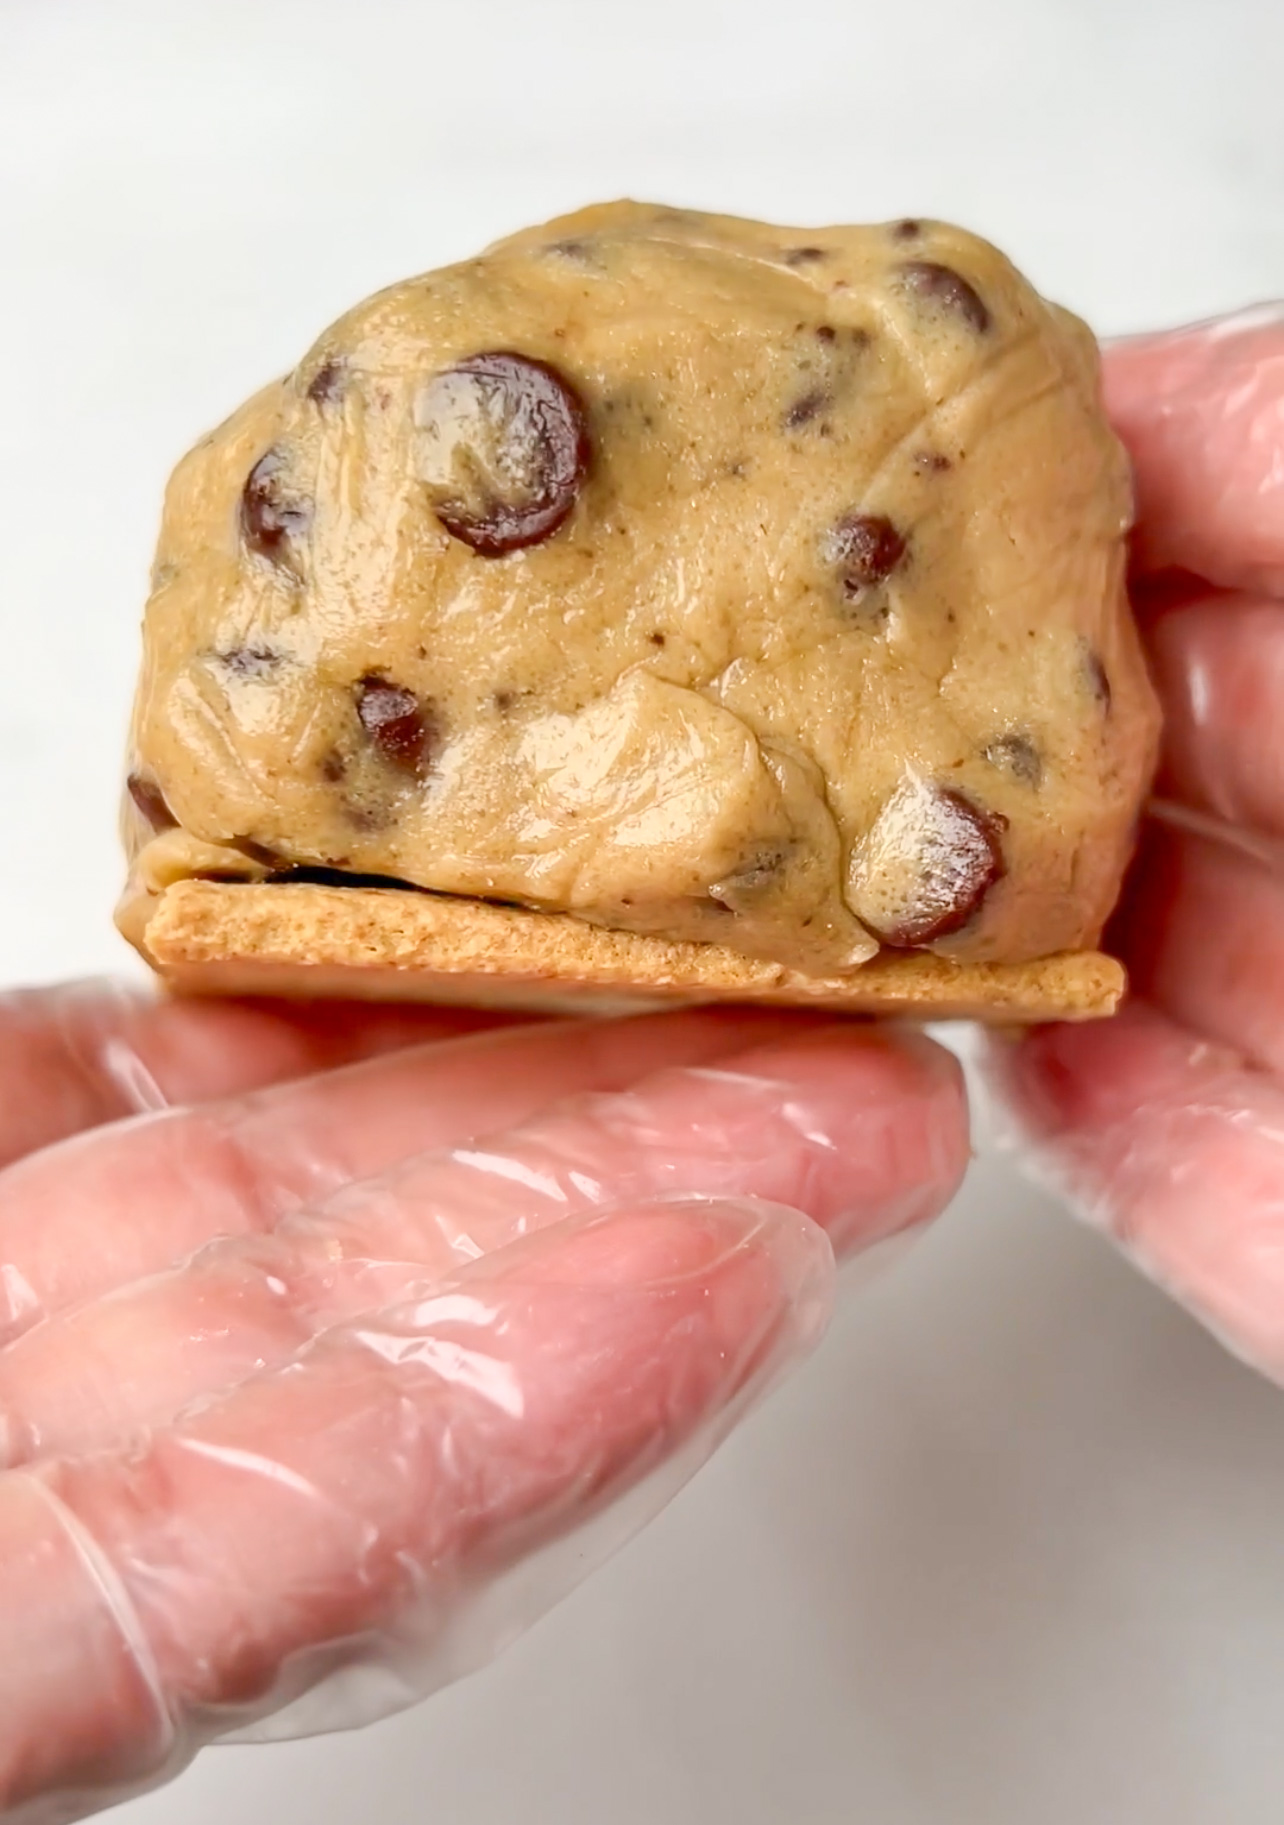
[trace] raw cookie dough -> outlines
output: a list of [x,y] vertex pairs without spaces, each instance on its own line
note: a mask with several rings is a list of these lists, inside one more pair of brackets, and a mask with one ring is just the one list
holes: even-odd
[[124,819],[133,868],[120,923],[137,941],[164,888],[186,877],[262,880],[305,867],[571,914],[600,926],[714,944],[815,975],[843,975],[888,947],[1005,964],[1093,946],[1115,899],[1155,757],[1158,715],[1124,594],[1129,471],[1099,406],[1096,344],[1079,320],[1043,302],[998,251],[956,228],[925,222],[802,231],[620,202],[514,236],[476,259],[388,289],[339,320],[289,377],[266,388],[183,459],[170,484],[148,608]]

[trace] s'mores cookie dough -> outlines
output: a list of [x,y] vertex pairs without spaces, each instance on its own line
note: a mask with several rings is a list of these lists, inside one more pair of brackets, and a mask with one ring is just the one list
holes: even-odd
[[407,888],[553,917],[573,948],[585,926],[769,966],[781,978],[841,983],[904,960],[991,972],[1093,949],[1116,897],[1156,753],[1158,714],[1125,595],[1129,469],[1101,411],[1096,344],[1079,320],[1045,302],[996,249],[958,229],[927,221],[805,231],[621,202],[515,235],[473,260],[390,288],[341,318],[288,376],[263,390],[184,458],[170,484],[147,613],[124,817],[132,870],[119,921],[143,951],[166,894],[191,881],[295,891],[321,882],[403,903]]

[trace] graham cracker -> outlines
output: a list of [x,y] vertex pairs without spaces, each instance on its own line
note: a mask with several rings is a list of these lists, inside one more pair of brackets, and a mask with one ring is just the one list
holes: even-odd
[[574,918],[407,890],[322,885],[226,883],[184,879],[163,890],[141,933],[140,950],[165,981],[180,993],[463,1002],[543,1011],[618,1012],[669,1002],[727,1002],[790,1005],[858,1015],[1013,1024],[1101,1018],[1114,1012],[1126,985],[1118,961],[1097,952],[1068,953],[1019,964],[958,963],[926,953],[882,955],[848,977],[813,977],[712,944],[673,941],[590,926]]

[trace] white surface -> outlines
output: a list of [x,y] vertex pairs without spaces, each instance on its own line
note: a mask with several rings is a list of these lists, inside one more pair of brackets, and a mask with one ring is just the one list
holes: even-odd
[[[735,5],[709,0],[419,0],[0,0],[0,342],[6,368],[0,429],[0,805],[0,982],[123,966],[107,922],[117,874],[113,827],[117,767],[150,544],[166,470],[194,435],[295,358],[337,311],[379,284],[466,253],[501,231],[593,198],[626,192],[804,222],[926,213],[958,217],[1001,241],[1043,287],[1114,332],[1284,293],[1284,12],[1275,0],[794,0]],[[888,1281],[849,1308],[824,1352],[640,1543],[490,1672],[390,1726],[325,1744],[209,1754],[179,1786],[128,1811],[133,1820],[484,1825],[1115,1825],[1277,1825],[1284,1813],[1283,1397],[1258,1384],[999,1167],[984,1167],[944,1227]]]

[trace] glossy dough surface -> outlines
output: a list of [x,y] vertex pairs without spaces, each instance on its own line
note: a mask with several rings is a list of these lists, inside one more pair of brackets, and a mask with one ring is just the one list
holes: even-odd
[[592,209],[502,242],[477,259],[391,288],[341,318],[287,378],[263,390],[184,459],[170,483],[146,620],[124,823],[133,866],[121,923],[136,936],[164,886],[185,876],[266,878],[302,865],[567,913],[612,928],[715,943],[819,975],[856,969],[886,944],[967,960],[1012,962],[1092,946],[1114,901],[1156,749],[1157,713],[1123,592],[1130,494],[1126,460],[1101,415],[1095,342],[1078,320],[1043,302],[997,250],[934,222],[799,231],[625,203]]

